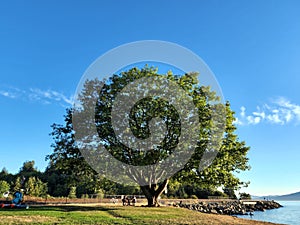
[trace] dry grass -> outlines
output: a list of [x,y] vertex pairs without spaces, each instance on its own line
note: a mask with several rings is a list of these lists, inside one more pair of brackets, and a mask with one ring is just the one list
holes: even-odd
[[213,225],[262,225],[273,224],[273,223],[257,221],[237,218],[235,217],[223,215],[218,215],[206,214],[186,209],[180,208],[169,207],[153,208],[145,208],[137,207],[131,210],[126,208],[125,210],[118,210],[117,212],[119,216],[129,218],[133,220],[139,220],[147,224],[159,224],[163,225],[170,224],[184,224],[188,225],[192,224]]
[[32,207],[28,210],[18,210],[4,209],[0,210],[0,224],[104,224],[128,224],[135,224],[144,225],[148,224],[171,225],[183,225],[181,224],[190,225],[192,224],[207,225],[271,225],[272,223],[249,220],[232,217],[230,216],[206,214],[182,208],[168,207],[164,207],[152,208],[127,206],[125,207],[107,204],[105,205],[95,205],[91,206],[75,205]]
[[42,224],[47,223],[51,223],[53,224],[58,223],[58,219],[54,217],[42,216],[38,215],[34,216],[35,215],[27,216],[21,216],[15,215],[17,216],[0,216],[0,224],[29,224],[38,223]]

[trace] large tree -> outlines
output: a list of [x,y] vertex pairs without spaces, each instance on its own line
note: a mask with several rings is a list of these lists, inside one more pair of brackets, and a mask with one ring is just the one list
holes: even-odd
[[[65,125],[53,125],[54,153],[49,156],[51,163],[62,169],[72,172],[77,180],[81,177],[88,177],[96,174],[95,170],[102,173],[108,170],[123,171],[125,174],[116,174],[116,176],[127,178],[139,184],[148,201],[148,206],[157,206],[159,197],[166,188],[170,177],[163,175],[174,167],[177,173],[172,178],[181,181],[195,182],[204,186],[215,187],[221,186],[225,187],[236,188],[243,183],[232,172],[249,169],[246,154],[249,149],[244,142],[240,142],[234,132],[235,128],[233,124],[234,118],[229,103],[224,104],[218,103],[219,97],[207,87],[200,86],[197,73],[191,73],[180,76],[174,75],[170,72],[165,75],[157,74],[157,70],[146,67],[142,69],[134,68],[120,74],[114,75],[104,83],[96,79],[86,81],[79,97],[80,107],[67,111]],[[166,79],[178,85],[191,99],[197,110],[189,113],[187,117],[197,117],[197,128],[191,122],[189,131],[183,131],[182,126],[184,122],[177,111],[178,107],[173,107],[172,102],[160,97],[143,97],[142,93],[128,114],[129,129],[125,129],[120,132],[114,127],[114,120],[122,123],[122,114],[117,118],[122,109],[113,109],[113,105],[122,94],[121,98],[130,96],[132,89],[124,88],[133,82],[143,78]],[[176,152],[176,148],[182,138],[187,137],[189,133],[197,132],[197,138],[195,148],[188,160],[182,165],[178,158],[172,158]],[[136,141],[135,137],[142,140],[153,138],[153,143],[157,138],[153,130],[153,126],[164,133],[161,143],[152,146],[146,152],[139,149],[140,143]],[[104,146],[111,156],[125,164],[121,165],[109,160],[109,165],[103,166],[105,162],[97,156],[103,154],[103,149],[97,145]],[[158,164],[170,158],[174,160],[169,163],[169,168],[161,168]],[[181,146],[187,153],[192,151],[189,143]],[[86,144],[87,148],[92,146],[91,150],[80,152],[77,144],[82,150]],[[176,97],[185,104],[180,90]],[[135,90],[142,90],[149,88],[140,84]],[[146,172],[137,168],[144,166],[151,168]],[[125,145],[120,139],[129,141],[133,146]],[[211,166],[209,166],[217,151],[218,155]],[[93,168],[93,170],[84,159],[84,155]],[[97,133],[96,138],[92,127],[96,128]],[[156,82],[151,89],[159,86]],[[126,169],[125,165],[131,165],[130,169]],[[154,118],[158,118],[154,124],[152,122]],[[162,83],[160,88],[167,84]],[[92,111],[94,115],[88,115]],[[73,125],[75,120],[75,132]],[[72,119],[75,114],[76,120]],[[221,132],[221,136],[217,131]]]

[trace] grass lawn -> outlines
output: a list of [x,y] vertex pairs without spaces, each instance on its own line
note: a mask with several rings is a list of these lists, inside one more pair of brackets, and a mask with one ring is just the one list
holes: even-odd
[[146,224],[192,224],[215,225],[235,225],[253,224],[261,225],[272,224],[262,222],[240,219],[228,216],[205,214],[185,209],[172,207],[147,208],[143,207],[139,207],[101,206],[69,206],[52,206],[32,207],[28,210],[20,209],[0,209],[0,224],[125,224],[137,224],[141,225]]

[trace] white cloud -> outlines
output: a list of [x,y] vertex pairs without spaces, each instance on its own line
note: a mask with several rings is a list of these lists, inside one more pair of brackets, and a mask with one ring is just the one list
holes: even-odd
[[274,102],[280,106],[281,108],[282,106],[282,110],[285,115],[287,119],[293,119],[291,118],[296,117],[297,120],[300,121],[300,105],[299,105],[292,103],[288,100],[285,98],[281,97],[274,101]]
[[264,111],[262,112],[253,112],[252,114],[257,117],[259,117],[263,119],[265,119],[266,115]]
[[275,114],[271,114],[266,117],[268,121],[272,123],[279,124],[283,125],[284,124],[284,120],[280,118],[279,114],[277,113],[273,113]]
[[3,97],[14,98],[16,97],[13,92],[5,91],[0,90],[0,95],[5,96]]
[[233,123],[237,125],[243,125],[243,123],[240,119],[236,117],[234,122]]
[[241,117],[245,117],[245,113],[246,109],[243,105],[240,109],[241,110],[241,114],[240,112]]
[[258,124],[261,120],[261,118],[260,117],[248,116],[246,117],[248,124]]
[[72,105],[73,101],[73,97],[72,96],[68,97],[62,93],[50,89],[46,90],[42,90],[38,88],[31,88],[28,90],[22,90],[17,88],[11,87],[10,87],[3,90],[0,90],[0,94],[4,97],[17,99],[18,98],[24,100],[36,102],[39,102],[43,104],[49,104],[56,103],[63,104]]
[[280,97],[273,101],[260,107],[258,106],[256,111],[251,112],[247,115],[245,106],[240,107],[240,117],[235,122],[235,124],[240,125],[255,125],[264,122],[275,124],[283,125],[294,122],[299,125],[300,121],[300,105],[290,102],[287,98]]
[[290,111],[287,111],[285,117],[286,122],[290,122],[293,118],[294,117]]
[[47,104],[48,104],[52,103],[50,101],[62,102],[66,103],[70,105],[73,103],[73,97],[67,97],[63,94],[56,91],[50,90],[43,90],[36,88],[31,88],[30,91],[29,98],[33,100],[38,100],[42,101]]

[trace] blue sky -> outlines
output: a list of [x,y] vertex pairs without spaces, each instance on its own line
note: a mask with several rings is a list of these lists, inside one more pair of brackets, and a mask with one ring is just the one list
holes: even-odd
[[237,124],[239,137],[252,147],[249,156],[252,169],[238,176],[252,182],[246,191],[255,194],[280,194],[300,191],[299,167],[300,150],[300,97],[299,93],[300,79],[300,3],[296,1],[204,1],[113,1],[4,1],[0,3],[0,141],[0,168],[5,167],[11,172],[17,172],[25,160],[35,160],[38,168],[43,170],[47,164],[44,157],[51,152],[50,125],[55,122],[62,123],[65,107],[69,106],[80,78],[89,65],[98,57],[113,48],[129,42],[141,40],[161,40],[173,42],[188,48],[200,56],[209,66],[218,80],[225,98],[230,101],[238,119]]

